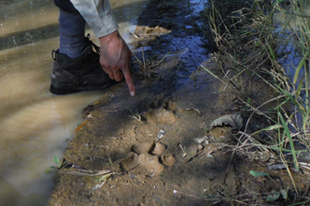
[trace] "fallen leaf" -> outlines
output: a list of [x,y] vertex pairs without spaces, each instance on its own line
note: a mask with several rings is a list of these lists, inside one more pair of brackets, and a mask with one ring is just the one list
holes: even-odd
[[212,129],[212,127],[223,126],[231,126],[231,130],[240,130],[242,128],[243,124],[243,120],[240,113],[234,113],[236,114],[226,115],[222,116],[212,122],[210,126]]

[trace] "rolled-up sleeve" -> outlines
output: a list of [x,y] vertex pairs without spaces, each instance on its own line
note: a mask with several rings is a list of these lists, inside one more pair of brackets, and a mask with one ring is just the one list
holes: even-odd
[[111,6],[109,1],[107,0],[70,0],[74,6],[79,12],[83,17],[91,28],[96,36],[99,38],[107,35],[117,30],[118,29],[118,25],[116,20],[111,10]]

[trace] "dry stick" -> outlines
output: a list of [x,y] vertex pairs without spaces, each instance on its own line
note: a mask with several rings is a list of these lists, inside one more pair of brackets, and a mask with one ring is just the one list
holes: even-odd
[[128,30],[136,39],[140,40],[140,37],[136,34],[133,32],[129,30]]
[[183,158],[187,155],[181,144],[182,143],[179,143],[179,147],[180,147],[183,153]]
[[308,130],[304,131],[295,133],[292,133],[291,136],[292,138],[297,136],[310,134],[310,130]]
[[[246,139],[239,148],[243,147],[243,144],[245,147],[245,142],[246,144],[248,140],[250,140],[255,143],[257,141],[254,141],[252,137],[250,135],[243,132],[238,132],[241,134],[247,137],[247,141]],[[266,152],[270,151],[269,150],[265,148],[264,148],[262,144],[249,144],[249,146],[254,147],[260,147],[258,148],[262,149]],[[272,145],[271,145],[269,146],[274,146]]]
[[[236,88],[237,91],[238,89],[238,87],[234,84],[232,80],[234,77],[231,79],[227,76],[230,71],[229,69],[225,75],[224,75],[223,79],[226,77],[231,84]],[[226,88],[225,86],[224,91]]]
[[[145,59],[144,53],[143,46],[141,46],[143,58],[143,61],[144,69],[147,70]],[[140,37],[136,34],[129,30],[128,30],[136,39],[140,40]],[[141,65],[142,65],[141,61],[133,54],[136,59],[138,60]]]
[[309,170],[310,170],[310,164],[305,162],[299,162],[300,165],[305,168]]
[[[159,66],[167,57],[171,52],[170,50],[167,54],[165,54],[163,58],[153,65],[150,66],[150,68],[153,68]],[[146,71],[146,64],[144,56],[143,48],[142,46],[143,61],[143,63],[139,60],[135,54],[133,54],[133,55],[139,63],[139,64],[141,67],[144,63],[144,68]]]
[[240,75],[247,70],[245,69],[244,69],[229,80],[231,80],[231,81]]
[[143,59],[144,67],[145,70],[147,70],[147,68],[144,54],[143,46],[141,46]]
[[65,174],[75,175],[82,176],[99,176],[111,174],[118,174],[113,171],[111,170],[103,170],[96,173],[88,172],[87,170],[87,172],[82,170],[76,171],[64,171],[60,170],[59,172]]
[[133,52],[133,55],[139,63],[141,67],[143,64],[137,57]]
[[155,67],[159,66],[170,53],[171,51],[168,52],[168,53],[164,55],[165,56],[154,65],[151,67]]

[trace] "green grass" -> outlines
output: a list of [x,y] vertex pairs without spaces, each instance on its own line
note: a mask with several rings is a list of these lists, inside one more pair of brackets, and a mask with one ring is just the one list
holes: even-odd
[[[303,0],[276,0],[269,4],[265,1],[253,0],[251,4],[239,4],[235,1],[223,0],[213,1],[204,13],[210,29],[203,33],[210,33],[218,50],[215,55],[220,71],[226,72],[222,62],[229,63],[235,72],[235,76],[229,79],[226,75],[221,75],[207,68],[203,67],[211,76],[219,80],[234,92],[237,97],[244,105],[244,111],[249,117],[245,129],[241,134],[239,141],[256,146],[259,151],[272,153],[272,161],[285,165],[289,176],[295,189],[296,199],[301,200],[300,190],[296,184],[292,174],[292,166],[298,174],[301,169],[305,171],[309,169],[302,166],[300,157],[303,152],[310,152],[310,128],[309,81],[310,59],[310,15],[304,10],[310,6],[310,2]],[[254,102],[246,90],[242,89],[242,82],[244,82],[240,74],[248,75],[247,80],[258,78],[269,88],[274,97],[258,106]],[[292,77],[288,76],[286,66],[281,64],[281,59],[285,58],[285,52],[279,49],[285,47],[288,43],[293,44],[295,54],[300,56],[298,65],[289,65],[295,71]],[[265,118],[269,125],[255,130],[247,128],[251,124],[253,113]],[[283,17],[282,29],[276,29],[275,16],[279,12]],[[276,107],[270,108],[274,116],[273,116],[260,109],[271,102],[275,103]],[[243,5],[233,10],[228,9],[227,5],[236,5]],[[231,79],[238,79],[239,84],[232,84]],[[268,141],[261,137],[268,135]],[[297,142],[300,149],[296,149]],[[292,159],[288,160],[288,154]]]

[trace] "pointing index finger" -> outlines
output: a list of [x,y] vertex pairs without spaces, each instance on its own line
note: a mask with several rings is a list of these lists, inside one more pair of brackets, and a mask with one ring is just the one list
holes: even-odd
[[136,92],[132,76],[130,71],[128,67],[128,65],[125,70],[124,69],[123,74],[125,78],[126,83],[127,83],[130,94],[132,97],[135,96]]

